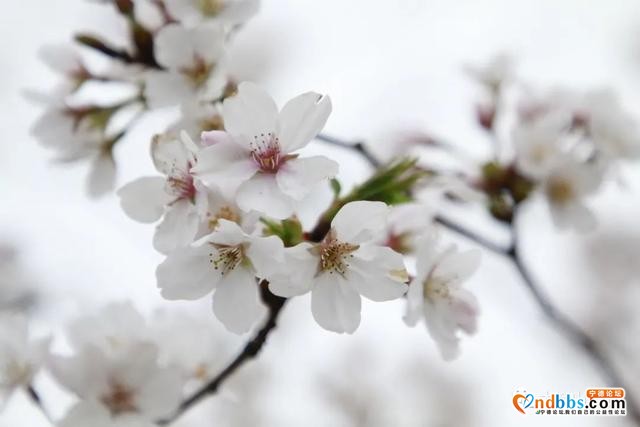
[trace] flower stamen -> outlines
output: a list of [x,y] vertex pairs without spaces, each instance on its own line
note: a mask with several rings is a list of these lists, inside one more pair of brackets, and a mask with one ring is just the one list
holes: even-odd
[[218,251],[209,253],[210,261],[215,270],[221,270],[221,275],[227,275],[245,260],[244,248],[240,245],[236,246],[231,246],[212,244]]
[[320,258],[318,269],[318,272],[327,271],[331,274],[335,272],[341,275],[345,274],[349,266],[348,260],[353,257],[352,252],[356,251],[359,247],[359,245],[355,245],[337,240],[335,233],[332,229],[320,245],[315,248]]

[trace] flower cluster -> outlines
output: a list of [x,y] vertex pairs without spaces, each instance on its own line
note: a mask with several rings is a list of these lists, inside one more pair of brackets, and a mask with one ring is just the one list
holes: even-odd
[[640,159],[640,141],[637,122],[623,107],[619,99],[610,90],[594,90],[582,92],[565,89],[557,89],[539,92],[529,89],[516,79],[511,59],[500,55],[483,67],[469,67],[470,73],[483,90],[483,100],[476,106],[476,119],[492,146],[491,157],[479,162],[476,170],[469,170],[469,160],[450,144],[430,138],[414,138],[413,145],[425,145],[448,152],[462,161],[463,165],[455,174],[479,193],[492,216],[499,221],[511,223],[519,206],[534,195],[541,195],[548,205],[556,227],[587,231],[594,228],[596,220],[587,203],[588,198],[596,194],[606,181],[619,176],[622,163]]
[[[49,350],[50,339],[29,339],[25,317],[11,315],[2,317],[0,340],[0,391],[4,401],[17,388],[31,388],[38,370],[46,369],[59,385],[73,394],[77,399],[57,425],[64,427],[105,426],[150,426],[173,415],[186,394],[193,386],[207,381],[216,374],[225,351],[225,343],[215,336],[215,328],[193,316],[157,311],[147,320],[130,303],[112,303],[93,315],[78,318],[69,327],[66,340],[71,352],[60,354]],[[166,339],[167,334],[173,336],[171,340]]]
[[[124,139],[143,113],[162,107],[173,107],[181,110],[178,119],[168,127],[168,131],[185,130],[195,136],[202,131],[221,128],[219,102],[235,90],[225,68],[226,48],[236,28],[243,24],[258,11],[259,0],[160,0],[156,1],[110,0],[128,26],[129,46],[118,47],[92,34],[78,33],[74,39],[81,46],[95,50],[106,58],[108,62],[90,61],[91,57],[83,57],[75,47],[63,45],[45,46],[41,52],[41,58],[51,69],[62,76],[62,82],[49,94],[34,93],[29,95],[43,105],[45,110],[34,126],[32,132],[42,145],[54,151],[57,159],[66,162],[85,160],[92,164],[87,187],[90,195],[99,196],[112,190],[115,186],[116,170],[114,147]],[[107,98],[96,97],[100,92],[114,94]]]

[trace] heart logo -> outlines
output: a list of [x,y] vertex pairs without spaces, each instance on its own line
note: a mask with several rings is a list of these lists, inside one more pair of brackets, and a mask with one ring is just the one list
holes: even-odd
[[[530,405],[533,400],[533,396],[534,395],[530,394],[526,396],[522,394],[516,394],[515,396],[514,394],[512,401],[514,406],[520,413],[525,414],[526,414],[524,410],[524,409]],[[523,407],[520,405],[524,405],[524,407],[523,409]]]

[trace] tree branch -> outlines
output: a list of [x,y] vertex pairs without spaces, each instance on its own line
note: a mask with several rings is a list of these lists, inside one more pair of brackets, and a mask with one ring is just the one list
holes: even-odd
[[245,346],[235,359],[214,378],[182,402],[175,414],[168,418],[157,422],[157,424],[163,426],[171,424],[192,407],[211,394],[215,394],[223,383],[237,370],[244,364],[258,355],[264,346],[270,333],[277,325],[277,319],[286,302],[285,298],[279,297],[271,293],[268,288],[268,282],[262,281],[260,285],[263,300],[268,308],[268,316],[264,325],[250,341]]
[[325,134],[317,134],[316,139],[325,143],[357,152],[359,154],[374,168],[378,168],[381,166],[382,162],[377,159],[375,155],[369,150],[363,142],[357,142],[349,143]]
[[[494,253],[504,256],[514,265],[524,284],[531,293],[536,302],[550,322],[567,337],[580,346],[602,372],[612,386],[624,387],[624,380],[608,360],[600,345],[569,318],[554,306],[544,294],[524,265],[522,257],[517,246],[517,237],[515,229],[511,224],[511,231],[513,238],[510,248],[505,248],[454,222],[442,216],[436,216],[434,220],[443,226]],[[371,161],[368,151],[363,151],[364,146],[360,143],[354,145],[326,135],[319,135],[317,139],[338,146],[353,150],[361,155],[373,166],[380,163]],[[632,417],[636,424],[640,426],[640,409],[635,401],[630,397],[627,401],[628,414]]]
[[48,411],[45,407],[43,402],[39,394],[32,384],[29,384],[25,390],[30,399],[38,408],[46,419],[53,424],[52,419]]

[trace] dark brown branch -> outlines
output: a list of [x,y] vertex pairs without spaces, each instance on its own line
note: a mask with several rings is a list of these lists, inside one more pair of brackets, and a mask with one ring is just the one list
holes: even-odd
[[84,34],[79,34],[75,36],[75,40],[79,43],[112,58],[116,59],[128,64],[133,64],[138,61],[126,51],[121,49],[115,48],[109,45],[95,36]]
[[167,419],[158,421],[157,425],[168,425],[177,419],[185,412],[211,394],[215,394],[223,383],[237,370],[244,364],[258,355],[264,346],[270,333],[276,327],[278,317],[286,302],[285,298],[279,297],[271,293],[268,288],[268,282],[262,281],[260,285],[263,300],[268,308],[268,316],[266,322],[253,338],[248,342],[240,353],[213,379],[182,402],[175,414]]
[[382,163],[377,159],[375,155],[369,150],[363,142],[359,142],[349,143],[325,134],[318,134],[316,137],[317,140],[336,146],[347,149],[356,151],[359,154],[373,167],[376,168],[380,167]]
[[52,422],[52,419],[41,398],[39,394],[33,385],[29,385],[25,390],[31,401],[35,404],[45,417],[48,421]]

